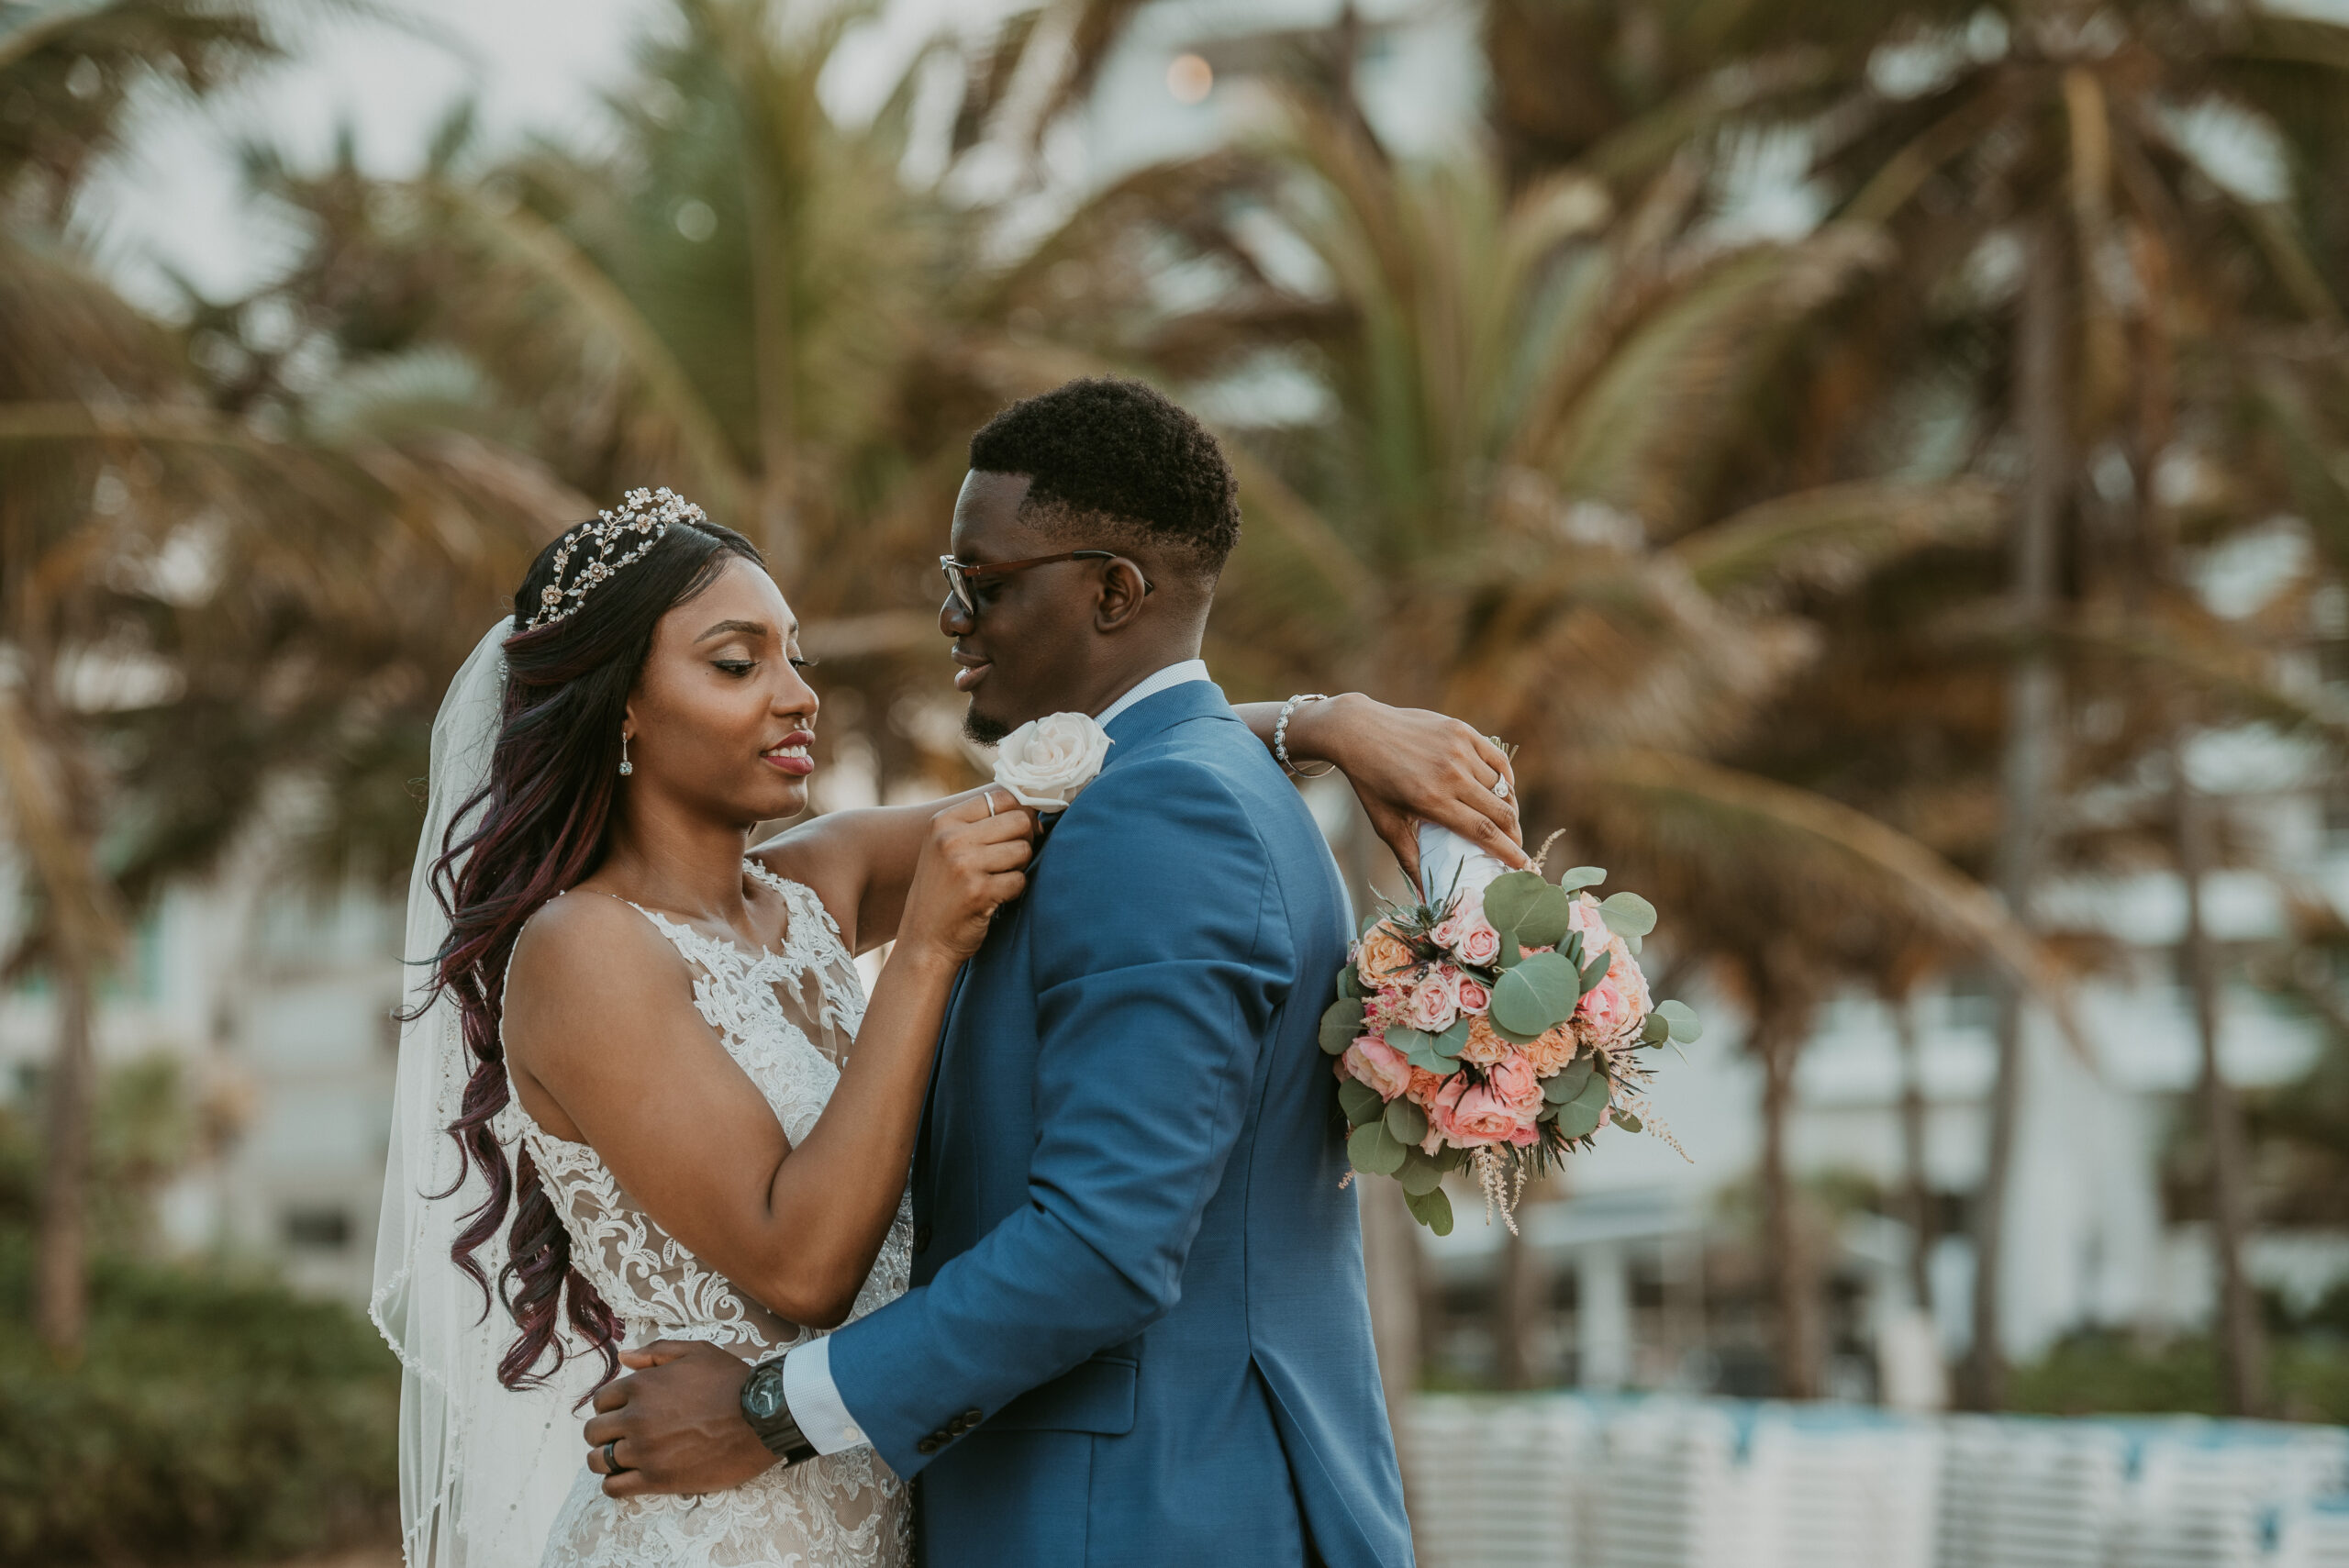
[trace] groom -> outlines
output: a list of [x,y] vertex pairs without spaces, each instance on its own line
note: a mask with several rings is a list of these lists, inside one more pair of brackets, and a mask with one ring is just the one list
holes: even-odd
[[919,1551],[929,1568],[1108,1564],[1402,1568],[1412,1554],[1367,1317],[1358,1229],[1330,1071],[1315,1036],[1348,940],[1346,903],[1333,862],[1296,790],[1225,701],[1197,658],[1218,575],[1240,532],[1235,482],[1213,438],[1186,413],[1139,384],[1092,379],[1011,406],[976,435],[952,527],[954,588],[941,612],[977,740],[1055,711],[1094,713],[1114,741],[1102,773],[1052,828],[1022,899],[1003,910],[950,1005],[912,1175],[916,1255],[908,1295],[751,1376],[724,1354],[684,1353],[608,1388],[589,1439],[623,1438],[638,1466],[615,1490],[700,1492],[734,1485],[772,1462],[870,1442],[899,1476],[918,1477]]

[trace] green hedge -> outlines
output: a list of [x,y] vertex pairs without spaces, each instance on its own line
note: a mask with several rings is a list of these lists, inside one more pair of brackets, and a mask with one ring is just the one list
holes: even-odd
[[[2183,1412],[2219,1413],[2219,1371],[2214,1347],[2208,1338],[2184,1338],[2155,1346],[2143,1345],[2123,1335],[2099,1333],[2076,1336],[2060,1343],[2042,1361],[2015,1370],[2010,1382],[2011,1404],[2018,1410],[2064,1415]],[[2267,1380],[2271,1414],[2288,1419],[2349,1425],[2349,1343],[2327,1335],[2310,1334],[2271,1340],[2268,1349]]]
[[60,1369],[34,1341],[28,1320],[28,1282],[22,1235],[0,1232],[0,1562],[53,1563],[266,1557],[396,1540],[396,1364],[363,1317],[341,1306],[302,1301],[274,1284],[213,1273],[109,1263],[98,1270],[88,1354],[77,1369]]

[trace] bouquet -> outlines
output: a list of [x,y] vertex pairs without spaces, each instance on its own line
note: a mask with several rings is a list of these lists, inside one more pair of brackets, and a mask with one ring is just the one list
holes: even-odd
[[1654,908],[1636,894],[1620,890],[1601,901],[1586,890],[1605,884],[1604,870],[1579,866],[1552,884],[1539,870],[1508,873],[1481,857],[1468,857],[1442,901],[1389,907],[1368,922],[1338,977],[1339,996],[1321,1019],[1321,1050],[1335,1058],[1341,1104],[1350,1126],[1347,1151],[1355,1172],[1397,1177],[1414,1218],[1441,1236],[1451,1231],[1453,1214],[1441,1183],[1446,1172],[1467,1167],[1513,1231],[1513,1208],[1525,1183],[1609,1126],[1642,1130],[1641,1094],[1652,1075],[1637,1058],[1643,1050],[1699,1038],[1699,1018],[1682,1002],[1653,1003],[1637,957],[1656,919]]

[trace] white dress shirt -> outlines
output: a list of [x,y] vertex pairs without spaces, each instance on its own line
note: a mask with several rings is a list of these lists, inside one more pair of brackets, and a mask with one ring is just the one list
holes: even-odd
[[[868,1442],[866,1435],[847,1410],[829,1369],[829,1335],[791,1350],[785,1357],[783,1377],[784,1398],[801,1432],[821,1455],[834,1453]],[[1205,661],[1193,659],[1169,665],[1142,679],[1095,717],[1104,726],[1135,705],[1179,684],[1212,680]]]

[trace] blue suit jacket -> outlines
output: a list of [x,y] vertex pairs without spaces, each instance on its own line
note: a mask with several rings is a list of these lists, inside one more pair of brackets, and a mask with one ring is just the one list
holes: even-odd
[[946,1022],[913,1175],[917,1253],[910,1293],[834,1336],[830,1369],[847,1408],[900,1476],[920,1475],[919,1527],[927,1568],[1106,1564],[1404,1566],[1412,1555],[1367,1316],[1355,1195],[1339,1185],[1347,1167],[1331,1069],[1315,1040],[1349,934],[1344,894],[1327,848],[1297,793],[1212,684],[1192,682],[1149,697],[1117,717],[1105,769],[1049,833],[1024,898],[1006,910],[963,976]]

